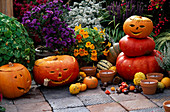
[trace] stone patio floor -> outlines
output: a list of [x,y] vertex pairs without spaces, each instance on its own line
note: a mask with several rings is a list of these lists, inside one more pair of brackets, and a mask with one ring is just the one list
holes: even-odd
[[[18,98],[14,99],[7,99],[3,98],[2,103],[1,101],[0,106],[2,106],[6,108],[6,112],[164,112],[163,106],[163,102],[167,100],[170,100],[170,89],[166,89],[165,88],[164,93],[159,93],[152,95],[145,95],[142,93],[136,93],[130,92],[127,96],[123,93],[119,94],[113,92],[112,91],[110,95],[106,95],[104,91],[101,90],[100,86],[99,86],[95,89],[88,89],[84,92],[80,92],[79,94],[75,95],[71,95],[69,92],[69,85],[61,87],[49,88],[43,86],[37,85],[33,81],[30,91],[26,94]],[[106,88],[110,90],[111,85]],[[99,84],[101,83],[99,80]]]

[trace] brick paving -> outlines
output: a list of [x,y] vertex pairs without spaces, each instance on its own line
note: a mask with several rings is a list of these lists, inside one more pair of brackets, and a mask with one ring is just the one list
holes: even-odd
[[[56,87],[52,88],[36,85],[33,81],[32,86],[32,87],[29,92],[22,96],[18,98],[14,99],[9,99],[3,98],[2,103],[1,101],[0,106],[2,106],[6,108],[6,112],[164,112],[163,106],[163,102],[167,100],[170,100],[170,89],[165,89],[164,93],[159,93],[152,95],[146,95],[142,93],[135,93],[131,92],[127,95],[123,94],[124,93],[118,94],[112,91],[110,95],[106,95],[104,91],[101,90],[99,85],[96,89],[88,89],[84,92],[80,92],[79,94],[75,95],[71,95],[69,92],[69,85],[61,87]],[[111,85],[107,87],[108,91],[112,85]],[[101,83],[99,80],[99,84]]]

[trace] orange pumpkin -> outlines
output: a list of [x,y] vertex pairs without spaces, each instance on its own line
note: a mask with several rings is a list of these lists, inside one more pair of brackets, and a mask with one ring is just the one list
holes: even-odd
[[59,86],[71,83],[72,82],[78,77],[79,71],[79,67],[78,63],[74,57],[67,55],[58,55],[56,56],[51,56],[41,59],[37,60],[35,63],[33,70],[35,82],[41,85],[42,85],[47,82],[44,80],[47,80],[48,81],[46,86]]
[[152,32],[153,28],[153,23],[149,18],[138,16],[132,16],[127,19],[126,20],[123,25],[123,29],[125,33],[126,34],[130,36],[130,37],[139,38],[145,38]]
[[9,63],[9,64],[1,66],[0,69],[0,93],[2,93],[4,97],[9,98],[14,98],[19,97],[26,93],[30,90],[31,86],[31,82],[32,82],[30,73],[27,69],[26,67],[21,64],[17,63]]
[[92,89],[97,87],[98,86],[98,82],[97,78],[92,76],[87,76],[89,77],[84,78],[83,83],[86,84],[89,89]]

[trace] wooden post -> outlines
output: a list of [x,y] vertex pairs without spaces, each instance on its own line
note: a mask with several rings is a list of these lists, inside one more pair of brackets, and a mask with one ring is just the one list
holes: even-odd
[[5,14],[10,17],[14,16],[13,15],[13,0],[0,0],[0,12],[4,13]]

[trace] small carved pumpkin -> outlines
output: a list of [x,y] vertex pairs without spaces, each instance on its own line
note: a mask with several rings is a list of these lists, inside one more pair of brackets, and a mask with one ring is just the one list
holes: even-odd
[[87,76],[89,77],[84,78],[83,83],[86,84],[89,89],[92,89],[97,87],[98,86],[98,82],[97,78],[92,76]]
[[[35,82],[41,85],[50,86],[59,86],[71,83],[72,82],[78,77],[79,73],[79,67],[78,63],[74,57],[67,55],[59,55],[55,56],[51,56],[41,59],[40,59],[36,61],[33,69],[34,76]],[[45,84],[46,83],[48,84]]]
[[116,64],[116,60],[118,55],[120,54],[121,50],[119,46],[119,43],[114,43],[112,47],[109,48],[109,52],[106,58],[106,59],[114,65]]
[[70,93],[73,94],[78,94],[80,92],[80,88],[79,85],[75,84],[71,84],[69,88]]
[[19,97],[24,94],[28,92],[30,90],[31,86],[31,81],[32,83],[30,72],[28,71],[26,67],[21,64],[17,63],[9,63],[9,64],[1,66],[0,69],[0,93],[2,93],[4,97],[9,98],[14,98]]
[[139,38],[145,38],[151,33],[153,29],[153,25],[152,21],[148,18],[139,16],[132,16],[127,19],[126,20],[123,25],[123,29],[125,33],[126,34],[130,36],[130,37]]

